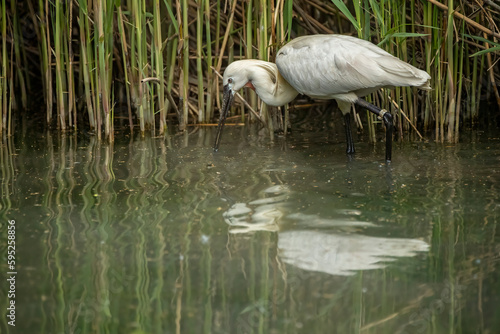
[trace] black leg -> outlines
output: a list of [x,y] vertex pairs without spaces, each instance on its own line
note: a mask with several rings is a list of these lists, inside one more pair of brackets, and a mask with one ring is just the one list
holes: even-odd
[[348,113],[344,115],[345,129],[346,136],[347,148],[346,152],[349,156],[349,154],[354,154],[355,150],[352,136],[351,123],[350,113]]
[[393,130],[393,117],[389,112],[385,112],[384,116],[383,114],[383,118],[386,128],[386,161],[389,162],[392,160],[392,150]]
[[354,103],[366,109],[375,114],[380,118],[382,118],[386,127],[386,162],[390,162],[392,158],[392,145],[393,123],[393,117],[388,111],[382,110],[376,106],[371,104],[360,98]]

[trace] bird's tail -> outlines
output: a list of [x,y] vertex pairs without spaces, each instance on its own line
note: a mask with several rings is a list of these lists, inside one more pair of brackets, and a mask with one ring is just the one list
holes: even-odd
[[428,76],[427,72],[424,72],[428,77],[427,81],[426,81],[421,85],[417,87],[423,90],[429,91],[432,90],[431,85],[430,87],[430,82],[431,78],[432,77]]
[[425,71],[419,69],[395,57],[392,56],[388,57],[381,57],[377,59],[378,65],[384,70],[386,75],[387,75],[389,86],[412,86],[417,87],[423,90],[430,90],[432,89],[430,85],[431,76]]

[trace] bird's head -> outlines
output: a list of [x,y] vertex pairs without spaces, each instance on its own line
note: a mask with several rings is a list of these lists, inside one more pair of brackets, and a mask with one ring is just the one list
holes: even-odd
[[239,60],[241,61],[236,61],[228,65],[224,72],[223,79],[223,99],[220,111],[220,116],[214,146],[214,150],[217,151],[220,143],[223,127],[233,101],[235,93],[245,86],[255,89],[249,80],[249,66],[251,66],[251,60]]
[[[284,102],[275,100],[278,76],[278,71],[276,65],[265,61],[250,59],[231,62],[224,71],[223,80],[223,98],[218,127],[214,147],[217,152],[220,141],[222,131],[226,118],[231,106],[235,94],[244,87],[248,87],[254,90],[265,103],[274,106],[279,106],[287,103],[290,99]],[[292,99],[297,95],[296,91],[292,89]]]
[[228,65],[224,72],[223,81],[224,91],[229,90],[233,95],[241,89],[246,86],[251,87],[249,75],[249,68],[251,65],[252,60],[239,60],[241,61],[236,61]]

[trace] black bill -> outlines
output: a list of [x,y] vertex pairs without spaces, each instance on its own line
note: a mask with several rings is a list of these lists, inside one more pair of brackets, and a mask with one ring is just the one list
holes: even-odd
[[225,122],[233,101],[234,96],[231,90],[227,84],[223,90],[223,99],[222,106],[220,112],[220,117],[217,129],[214,146],[213,148],[217,152],[221,141],[222,132]]

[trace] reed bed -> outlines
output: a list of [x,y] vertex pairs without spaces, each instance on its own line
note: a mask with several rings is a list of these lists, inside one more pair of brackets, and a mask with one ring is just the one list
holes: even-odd
[[[98,136],[113,141],[116,126],[125,124],[133,131],[163,135],[168,132],[167,123],[183,130],[188,125],[213,123],[220,105],[220,74],[228,63],[236,59],[251,58],[273,61],[279,47],[295,36],[320,33],[336,33],[353,35],[370,40],[400,58],[428,71],[432,77],[432,91],[424,94],[413,88],[400,88],[382,91],[368,98],[389,107],[395,116],[399,135],[433,131],[435,141],[457,142],[461,127],[491,121],[499,113],[479,114],[487,103],[492,103],[493,109],[500,108],[498,85],[500,78],[499,62],[500,8],[498,1],[489,0],[483,3],[464,3],[451,0],[398,1],[284,0],[267,1],[255,0],[192,0],[114,1],[106,0],[32,1],[18,2],[1,0],[0,25],[1,42],[0,91],[0,130],[11,136],[13,121],[18,112],[29,109],[35,114],[40,114],[40,103],[35,104],[29,100],[43,101],[46,125],[64,132],[85,128]],[[260,103],[254,92],[245,90],[242,95],[246,103],[237,104],[233,112],[241,119],[259,120],[267,126],[271,135],[277,123],[286,124],[273,110]],[[368,130],[374,139],[379,122],[367,113]],[[247,114],[250,109],[258,111]]]

